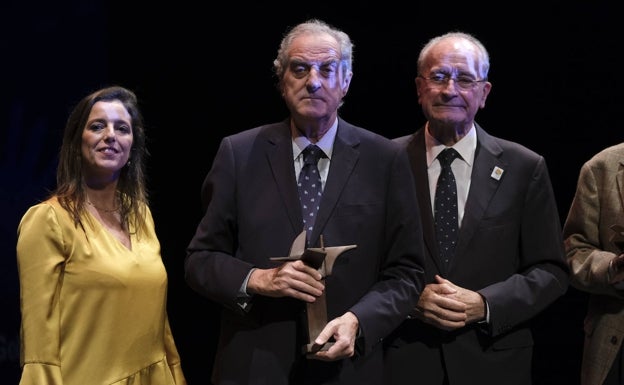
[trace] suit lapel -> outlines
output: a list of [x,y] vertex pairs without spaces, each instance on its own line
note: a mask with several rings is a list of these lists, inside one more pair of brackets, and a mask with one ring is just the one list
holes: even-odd
[[469,194],[466,203],[457,246],[455,255],[461,255],[465,250],[470,241],[492,198],[500,185],[504,179],[511,170],[508,170],[508,164],[501,159],[502,150],[492,137],[475,124],[477,132],[477,147],[474,161]]
[[353,127],[339,118],[339,121],[336,137],[334,142],[330,167],[322,197],[317,217],[311,237],[311,245],[317,245],[319,237],[336,205],[349,178],[354,169],[359,157],[359,151],[355,149],[359,141]]
[[424,128],[420,128],[413,136],[407,146],[408,155],[414,175],[418,202],[420,209],[421,219],[423,226],[423,235],[427,251],[440,271],[442,271],[443,267],[438,258],[438,249],[435,230],[429,186],[424,133]]
[[266,130],[268,134],[267,139],[268,146],[266,151],[268,162],[281,197],[281,201],[285,203],[287,214],[293,227],[294,232],[297,234],[303,230],[303,222],[297,188],[293,162],[292,143],[288,119],[277,129]]

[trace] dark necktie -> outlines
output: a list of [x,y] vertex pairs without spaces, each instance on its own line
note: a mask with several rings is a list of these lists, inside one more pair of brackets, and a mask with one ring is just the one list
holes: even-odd
[[321,149],[317,145],[309,144],[303,151],[304,164],[299,175],[298,183],[299,195],[302,208],[304,230],[306,230],[306,244],[310,242],[310,235],[314,225],[322,194],[322,186],[321,177],[317,165],[320,158],[324,155]]
[[441,261],[447,266],[453,255],[457,241],[458,231],[457,189],[455,179],[451,168],[451,164],[455,158],[459,157],[457,151],[452,148],[447,148],[440,153],[437,158],[441,165],[441,172],[437,182],[434,205],[435,227]]

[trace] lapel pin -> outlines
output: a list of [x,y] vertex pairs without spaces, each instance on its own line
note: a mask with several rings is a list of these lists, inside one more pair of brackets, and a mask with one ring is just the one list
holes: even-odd
[[504,170],[496,166],[493,170],[491,176],[493,179],[500,180],[504,171]]

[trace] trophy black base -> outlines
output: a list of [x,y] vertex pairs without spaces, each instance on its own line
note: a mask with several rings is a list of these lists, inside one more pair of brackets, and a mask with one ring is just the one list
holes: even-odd
[[328,342],[323,345],[319,345],[314,343],[310,343],[304,346],[303,349],[303,353],[307,355],[313,355],[318,352],[321,351],[326,351],[334,345],[334,342]]

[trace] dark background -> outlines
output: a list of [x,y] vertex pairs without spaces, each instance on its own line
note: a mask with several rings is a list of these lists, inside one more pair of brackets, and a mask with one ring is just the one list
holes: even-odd
[[[114,1],[8,1],[0,4],[0,67],[2,74],[0,113],[0,356],[0,384],[17,384],[19,377],[19,289],[15,258],[16,227],[24,211],[54,188],[56,158],[65,121],[73,105],[86,94],[104,85],[119,84],[133,89],[140,99],[149,134],[148,180],[152,206],[170,282],[169,315],[189,384],[208,384],[218,326],[218,307],[189,290],[182,277],[185,248],[200,218],[199,191],[222,136],[286,117],[286,110],[276,89],[271,67],[282,35],[288,28],[310,17],[319,17],[349,33],[354,42],[354,79],[340,114],[347,120],[389,137],[409,134],[425,123],[414,95],[415,64],[419,49],[430,37],[451,30],[463,30],[479,37],[490,51],[492,93],[476,120],[492,134],[519,142],[546,156],[563,223],[568,210],[582,163],[599,150],[623,140],[615,104],[620,104],[621,68],[621,20],[613,2],[503,2],[493,6],[480,2],[414,2],[410,4],[364,1],[350,3],[322,1],[260,4],[187,2],[145,3]],[[587,295],[572,289],[535,320],[535,385],[577,385],[582,345],[582,325]]]

